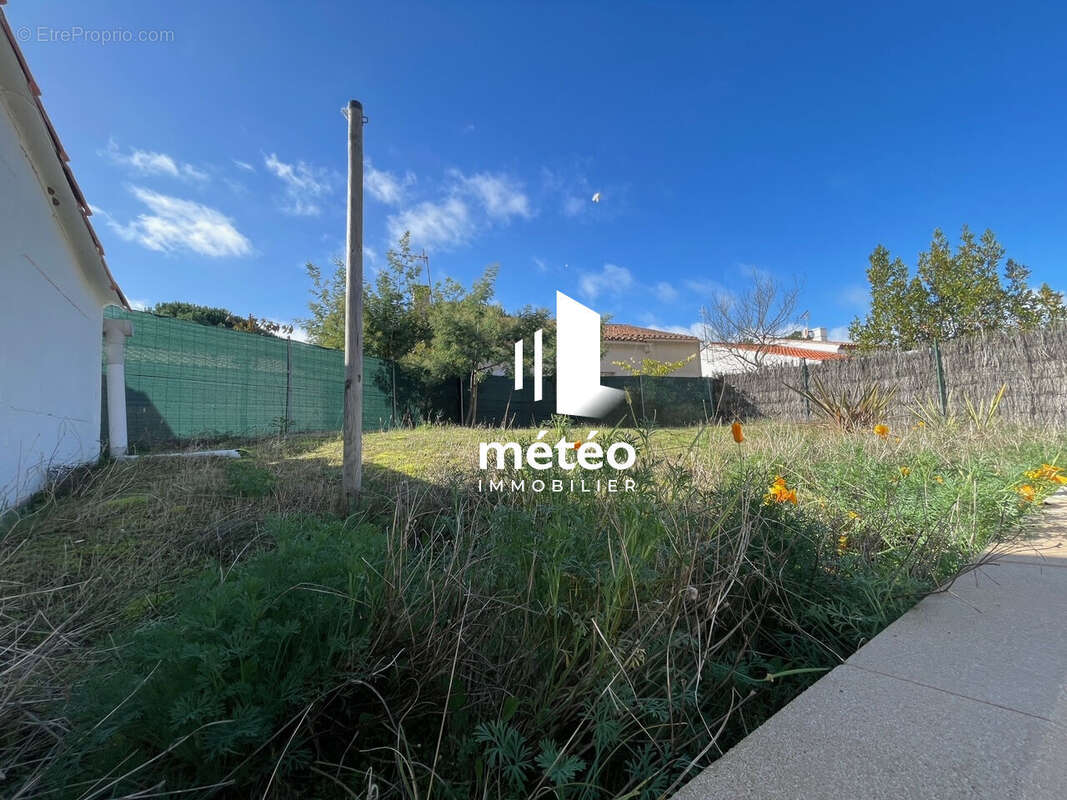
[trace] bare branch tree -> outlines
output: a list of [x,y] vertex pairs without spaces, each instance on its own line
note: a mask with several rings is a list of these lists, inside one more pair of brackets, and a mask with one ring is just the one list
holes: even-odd
[[754,270],[751,286],[737,294],[719,292],[710,304],[701,309],[704,332],[703,348],[708,349],[722,349],[746,369],[760,369],[768,353],[768,349],[787,333],[790,323],[794,322],[800,287],[795,281],[790,287],[784,287],[772,276]]

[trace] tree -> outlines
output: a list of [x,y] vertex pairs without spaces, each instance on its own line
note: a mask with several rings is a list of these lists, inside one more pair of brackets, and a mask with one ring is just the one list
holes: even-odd
[[888,347],[907,350],[931,343],[1002,327],[1034,328],[1067,318],[1062,295],[1045,284],[1036,292],[1028,286],[1029,268],[1009,258],[1005,264],[1003,281],[1000,275],[1000,264],[1005,252],[992,231],[987,229],[979,239],[964,225],[956,252],[940,228],[935,230],[929,250],[920,253],[914,276],[900,258],[890,259],[889,250],[880,244],[870,255],[867,273],[871,294],[870,310],[862,320],[857,317],[850,325],[850,337],[865,349]]
[[[800,286],[795,283],[788,288],[782,287],[772,276],[754,270],[751,285],[738,294],[720,292],[709,306],[702,308],[704,335],[704,346],[723,346],[740,364],[757,368],[761,367],[770,347],[789,330],[788,326],[794,320]],[[730,347],[743,344],[748,347]]]
[[[550,334],[554,327],[548,311],[527,306],[513,314],[507,313],[500,304],[493,302],[498,266],[490,265],[468,290],[450,278],[434,289],[429,311],[431,337],[416,347],[412,357],[431,379],[446,380],[461,376],[469,391],[470,400],[463,412],[463,424],[473,425],[477,420],[478,385],[494,370],[512,362],[515,341],[530,338],[539,327]],[[553,361],[547,347],[543,358],[546,365]],[[528,360],[529,348],[523,348]]]
[[251,314],[246,317],[239,316],[225,308],[204,306],[180,301],[158,303],[149,310],[154,314],[194,322],[205,325],[219,327],[261,335],[277,336],[290,335],[293,331],[293,326],[280,323],[270,320],[258,318]]
[[311,317],[300,321],[308,332],[310,341],[320,346],[335,349],[345,349],[345,319],[346,273],[344,261],[338,258],[332,258],[333,270],[329,275],[324,277],[321,269],[310,261],[306,263],[305,269],[312,284],[310,291],[312,298],[308,304]]
[[427,339],[430,333],[428,309],[425,302],[419,302],[420,268],[410,250],[410,236],[406,231],[399,241],[396,249],[390,249],[387,254],[387,266],[378,272],[373,286],[364,290],[364,345],[367,353],[390,362],[392,373],[392,400],[393,420],[397,420],[396,375],[397,363],[409,355],[420,341]]

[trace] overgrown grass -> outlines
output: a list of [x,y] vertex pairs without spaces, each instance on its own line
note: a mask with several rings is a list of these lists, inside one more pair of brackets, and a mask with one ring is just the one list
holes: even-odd
[[[243,462],[167,460],[105,465],[8,524],[0,549],[4,580],[0,625],[7,646],[0,667],[0,755],[13,796],[111,797],[149,790],[219,796],[338,797],[661,797],[720,753],[1012,527],[1056,483],[1024,474],[1044,463],[1063,463],[1064,438],[1030,432],[917,428],[880,438],[813,426],[749,425],[739,447],[722,428],[623,432],[638,442],[637,491],[612,495],[478,493],[470,484],[479,440],[532,437],[533,432],[427,428],[367,436],[367,508],[352,519],[338,516],[336,438],[260,442]],[[797,504],[766,499],[777,475],[796,493]],[[1034,485],[1033,502],[1017,490]]]

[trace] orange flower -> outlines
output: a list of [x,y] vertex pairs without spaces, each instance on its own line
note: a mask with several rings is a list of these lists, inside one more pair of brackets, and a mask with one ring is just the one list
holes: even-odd
[[1023,485],[1017,488],[1016,491],[1022,498],[1025,502],[1033,502],[1036,496],[1036,492],[1033,486],[1026,484],[1028,485]]
[[785,480],[782,476],[778,475],[766,493],[764,499],[764,504],[790,502],[795,505],[797,504],[797,498],[795,490],[788,489]]
[[1043,464],[1040,468],[1027,471],[1023,474],[1028,478],[1032,480],[1048,480],[1062,483],[1057,479],[1061,477],[1062,469],[1056,466],[1048,464]]
[[888,437],[890,430],[888,426],[884,424],[878,424],[874,426],[873,431],[875,434],[884,439]]
[[735,442],[739,444],[744,441],[744,437],[741,423],[736,421],[732,423],[731,428],[732,436]]
[[1067,485],[1067,476],[1061,475],[1055,475],[1050,479],[1054,482],[1059,485]]

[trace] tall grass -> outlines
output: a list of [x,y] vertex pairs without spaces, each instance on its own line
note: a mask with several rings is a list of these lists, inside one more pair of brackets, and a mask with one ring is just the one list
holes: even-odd
[[[941,582],[1034,506],[1017,493],[1024,470],[1061,457],[1050,437],[1009,430],[975,437],[922,428],[884,439],[814,428],[769,425],[748,428],[740,450],[721,429],[631,432],[641,451],[634,494],[590,495],[477,492],[460,464],[441,468],[418,458],[419,482],[378,476],[365,514],[347,520],[327,514],[333,501],[317,480],[305,480],[307,496],[296,493],[294,477],[317,470],[333,445],[317,443],[294,459],[284,446],[263,447],[255,467],[229,477],[219,465],[199,488],[258,529],[194,575],[176,569],[178,552],[189,563],[191,550],[160,551],[153,573],[165,588],[149,607],[84,595],[106,623],[68,604],[68,626],[87,619],[99,626],[74,637],[99,643],[89,651],[40,626],[22,650],[47,649],[4,700],[12,730],[34,730],[33,747],[8,745],[26,796],[108,797],[167,791],[230,796],[655,798],[666,795]],[[16,564],[34,547],[53,547],[77,534],[68,517],[143,491],[144,472],[107,467],[78,505],[59,499],[41,511],[34,534],[51,542],[9,535],[1,552]],[[5,598],[0,610],[21,625],[49,606],[45,596]],[[81,672],[68,702],[61,660],[92,652],[94,664]],[[797,506],[767,498],[778,475],[798,496]],[[61,677],[39,704],[27,701],[51,672]],[[460,451],[490,433],[451,432]],[[118,517],[151,529],[135,502]],[[101,575],[85,568],[73,574],[90,587]],[[394,458],[387,439],[367,447],[373,462],[376,446]],[[182,514],[157,520],[180,530]],[[127,555],[125,579],[139,582]],[[102,563],[122,564],[122,556],[111,551]],[[109,516],[97,529],[119,528]]]

